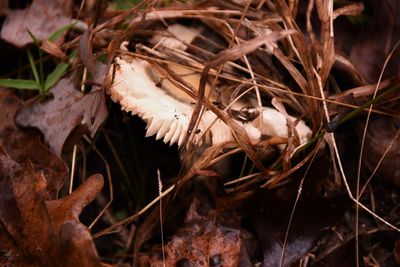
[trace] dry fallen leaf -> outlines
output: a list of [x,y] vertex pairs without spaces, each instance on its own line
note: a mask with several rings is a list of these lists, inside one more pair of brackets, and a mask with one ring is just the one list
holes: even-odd
[[24,164],[28,161],[32,163],[36,170],[41,170],[46,178],[47,186],[48,198],[54,198],[64,183],[67,176],[68,170],[65,162],[43,145],[40,141],[41,133],[29,131],[23,131],[14,124],[15,113],[23,106],[21,100],[12,93],[12,91],[5,89],[0,89],[0,109],[4,111],[0,113],[0,145],[10,158],[20,164]]
[[34,0],[27,8],[20,10],[12,10],[8,9],[6,12],[7,16],[3,24],[1,31],[1,38],[8,42],[20,47],[32,42],[32,38],[29,35],[27,30],[31,31],[38,39],[43,40],[48,38],[52,34],[64,26],[71,23],[72,3],[74,2],[70,0],[65,1],[41,0]]
[[161,254],[160,248],[154,246],[150,260],[150,266],[237,266],[242,245],[241,231],[237,214],[232,211],[225,211],[218,213],[203,199],[195,198],[186,214],[185,223],[165,246],[166,258],[164,263]]
[[58,155],[60,155],[65,141],[71,132],[78,126],[83,125],[89,130],[92,136],[94,135],[107,116],[107,109],[104,102],[103,90],[96,90],[88,94],[84,95],[79,91],[75,89],[73,84],[70,78],[62,78],[55,86],[52,90],[53,98],[45,102],[38,102],[30,106],[24,108],[16,115],[16,122],[20,125],[26,127],[36,127],[40,129],[44,135],[51,149]]
[[[74,192],[66,197],[56,200],[46,201],[46,181],[42,172],[36,171],[32,165],[28,163],[25,167],[14,162],[0,148],[0,178],[0,226],[0,250],[4,256],[0,257],[0,264],[12,266],[101,266],[88,229],[80,223],[78,217],[84,207],[90,203],[103,186],[103,179],[101,175],[94,175],[90,177]],[[78,253],[78,251],[85,251],[85,253]]]

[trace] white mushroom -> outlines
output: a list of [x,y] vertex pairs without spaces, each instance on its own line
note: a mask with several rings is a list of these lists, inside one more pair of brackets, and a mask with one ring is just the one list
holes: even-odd
[[[113,101],[121,103],[122,109],[142,118],[147,124],[146,136],[156,135],[156,139],[162,139],[166,143],[181,145],[186,137],[190,120],[193,112],[195,99],[174,84],[166,74],[162,74],[150,65],[147,61],[134,57],[127,56],[123,58],[116,57],[115,62],[114,82],[108,91]],[[260,117],[247,122],[235,120],[235,122],[242,126],[252,142],[258,142],[263,135],[272,136],[288,137],[287,119],[296,122],[295,129],[300,139],[300,144],[306,143],[311,135],[311,131],[304,122],[293,117],[284,115],[274,108],[262,107]],[[194,134],[194,143],[199,145],[206,141],[211,140],[211,145],[218,144],[229,141],[234,141],[230,128],[213,113],[209,110],[204,110]],[[174,50],[185,50],[187,46],[200,32],[201,28],[188,27],[178,24],[168,26],[166,35],[156,35],[150,40],[154,47],[162,47]],[[168,64],[168,68],[181,78],[186,84],[190,84],[191,88],[198,89],[200,81],[200,74],[191,68],[177,64]],[[214,92],[207,83],[205,90],[207,95],[211,95],[211,101],[215,100]],[[241,105],[235,102],[232,108],[236,108]],[[260,109],[253,108],[251,112],[259,112]],[[126,50],[125,43],[120,48]]]
[[[169,142],[170,144],[177,143],[179,147],[185,139],[193,109],[193,104],[178,98],[169,92],[173,87],[172,83],[166,91],[165,88],[156,86],[156,82],[149,73],[154,72],[148,62],[134,57],[129,63],[120,58],[116,58],[115,63],[116,70],[115,71],[114,82],[108,91],[114,101],[120,103],[123,110],[130,112],[141,117],[147,124],[147,131],[146,136],[156,135],[156,139],[162,139],[165,143]],[[260,120],[256,119],[251,122],[242,122],[235,120],[238,124],[242,126],[251,140],[255,142],[259,141],[262,135],[288,137],[287,121],[284,115],[275,109],[267,107],[262,107],[262,120],[260,126]],[[208,137],[202,135],[210,127],[211,143],[215,145],[224,142],[234,140],[229,127],[216,116],[213,112],[206,110],[202,116],[199,124],[195,131],[199,133],[194,135],[194,141],[199,144]],[[300,138],[301,144],[306,143],[311,134],[311,130],[307,127],[303,121],[299,120],[295,128]],[[200,80],[183,76],[182,79]],[[294,117],[290,117],[294,123],[297,119]],[[192,86],[198,87],[198,83]],[[181,90],[178,87],[174,90]]]

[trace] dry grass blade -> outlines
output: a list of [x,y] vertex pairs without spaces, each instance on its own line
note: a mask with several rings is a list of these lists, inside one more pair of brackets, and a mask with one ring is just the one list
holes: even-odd
[[[398,80],[393,76],[377,84],[368,84],[348,55],[336,47],[336,23],[342,20],[338,16],[359,15],[364,7],[359,3],[347,5],[331,0],[313,1],[228,1],[222,2],[210,1],[165,4],[147,0],[142,5],[123,12],[92,30],[92,34],[101,32],[110,27],[122,24],[125,28],[124,39],[128,43],[117,50],[117,41],[109,46],[109,59],[116,52],[114,82],[109,89],[112,99],[121,104],[122,109],[140,117],[147,125],[146,137],[153,135],[167,143],[179,145],[184,164],[175,183],[138,212],[94,236],[98,237],[138,219],[159,202],[162,232],[161,241],[164,248],[164,222],[167,226],[167,213],[162,214],[171,202],[185,193],[188,185],[195,187],[204,182],[200,177],[220,177],[213,167],[229,160],[233,155],[246,157],[239,175],[224,177],[225,193],[247,192],[260,188],[274,189],[288,184],[293,179],[298,178],[301,182],[286,234],[284,249],[289,235],[289,229],[305,178],[297,177],[313,165],[314,156],[323,154],[333,174],[327,178],[337,194],[341,177],[350,199],[358,206],[378,220],[394,229],[400,230],[362,204],[358,193],[354,197],[344,171],[333,131],[349,119],[367,112],[368,119],[371,112],[393,116],[397,114],[395,100],[388,88],[397,86]],[[135,263],[141,245],[148,240],[152,228],[157,229],[157,216],[154,209],[144,220],[142,233],[138,236],[134,251]],[[284,121],[276,120],[272,123],[283,125],[284,134],[264,130],[265,123],[264,110],[275,110]],[[89,57],[84,56],[83,60],[90,70],[96,67],[90,52]],[[81,39],[81,44],[88,52],[90,47],[82,42],[90,39],[87,31]],[[309,134],[299,134],[300,125],[306,126]],[[374,101],[378,91],[384,92],[381,99]],[[280,265],[286,264],[285,254],[283,250]],[[364,108],[371,103],[379,103],[376,107]],[[130,21],[122,17],[128,14],[132,15]],[[382,102],[391,104],[389,108],[384,108]],[[329,152],[322,149],[326,143]],[[346,78],[340,81],[342,72]]]

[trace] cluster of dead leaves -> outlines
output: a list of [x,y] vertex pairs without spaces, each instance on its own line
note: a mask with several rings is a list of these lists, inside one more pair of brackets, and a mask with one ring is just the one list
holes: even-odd
[[[65,142],[75,128],[84,126],[93,136],[107,117],[104,94],[101,86],[105,71],[103,65],[95,61],[88,45],[88,33],[87,38],[83,38],[80,53],[84,63],[91,59],[91,65],[87,67],[96,84],[90,94],[84,94],[77,89],[70,76],[62,78],[52,89],[46,100],[38,101],[24,105],[16,95],[8,89],[0,88],[0,107],[2,111],[0,118],[0,265],[15,266],[102,266],[98,255],[89,229],[79,221],[79,216],[83,208],[89,204],[101,190],[103,186],[103,179],[101,175],[93,175],[88,178],[71,194],[59,198],[59,193],[67,178],[68,168],[65,162],[60,157]],[[23,9],[10,9],[8,1],[1,1],[1,13],[7,17],[1,27],[1,38],[17,47],[22,47],[32,42],[27,29],[40,40],[45,40],[52,34],[61,28],[71,23],[71,18],[73,1],[58,1],[36,0]],[[39,128],[44,135],[44,144],[40,132],[17,127],[16,123],[22,126]],[[63,41],[63,35],[56,41],[59,46]],[[96,69],[90,68],[94,64]]]
[[94,175],[90,177],[77,189],[70,195],[57,199],[57,194],[66,180],[67,168],[64,161],[43,145],[40,141],[40,134],[22,131],[14,123],[15,112],[23,107],[21,101],[7,89],[0,89],[0,106],[3,111],[0,117],[0,228],[0,264],[16,266],[101,266],[89,229],[80,223],[78,218],[83,208],[91,202],[103,186],[103,179],[101,175]]

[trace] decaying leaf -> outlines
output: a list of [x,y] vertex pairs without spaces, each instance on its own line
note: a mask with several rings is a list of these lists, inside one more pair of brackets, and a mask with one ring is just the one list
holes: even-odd
[[36,132],[23,131],[14,124],[14,118],[17,111],[23,106],[21,100],[13,94],[10,90],[4,89],[0,89],[0,108],[4,111],[0,113],[0,145],[10,158],[14,161],[20,164],[24,164],[29,161],[33,165],[35,169],[42,172],[46,178],[48,198],[47,199],[55,198],[62,185],[63,185],[67,176],[68,170],[65,162],[43,145],[40,141],[40,134]]
[[21,47],[32,42],[32,40],[27,31],[28,30],[41,40],[47,39],[50,35],[71,22],[72,2],[71,0],[63,1],[41,0],[34,0],[31,5],[24,9],[20,10],[7,10],[7,16],[1,30],[1,38],[19,47]]
[[83,125],[89,130],[93,137],[99,127],[107,117],[107,110],[105,106],[103,92],[102,90],[96,90],[84,96],[80,91],[76,90],[70,78],[62,78],[55,86],[52,90],[53,98],[43,103],[39,102],[24,108],[16,115],[16,122],[20,125],[26,127],[36,127],[40,129],[44,135],[46,140],[53,151],[58,155],[60,155],[65,141],[73,129],[78,126]]
[[208,202],[196,198],[192,203],[187,213],[184,225],[179,230],[165,246],[165,252],[166,258],[164,262],[161,256],[160,248],[154,247],[149,261],[151,266],[237,266],[239,259],[242,244],[241,231],[237,215],[231,211],[225,211],[219,214],[206,203]]
[[[0,150],[0,178],[0,240],[5,241],[0,244],[1,255],[7,255],[0,258],[0,263],[15,266],[101,266],[90,235],[86,227],[79,223],[78,217],[83,208],[94,199],[95,195],[101,190],[103,183],[103,178],[99,175],[90,176],[73,194],[61,199],[46,201],[46,180],[42,172],[38,171],[29,163],[24,167],[12,161],[4,151]],[[86,253],[80,254],[70,247],[75,247]],[[75,238],[78,234],[81,238]]]

